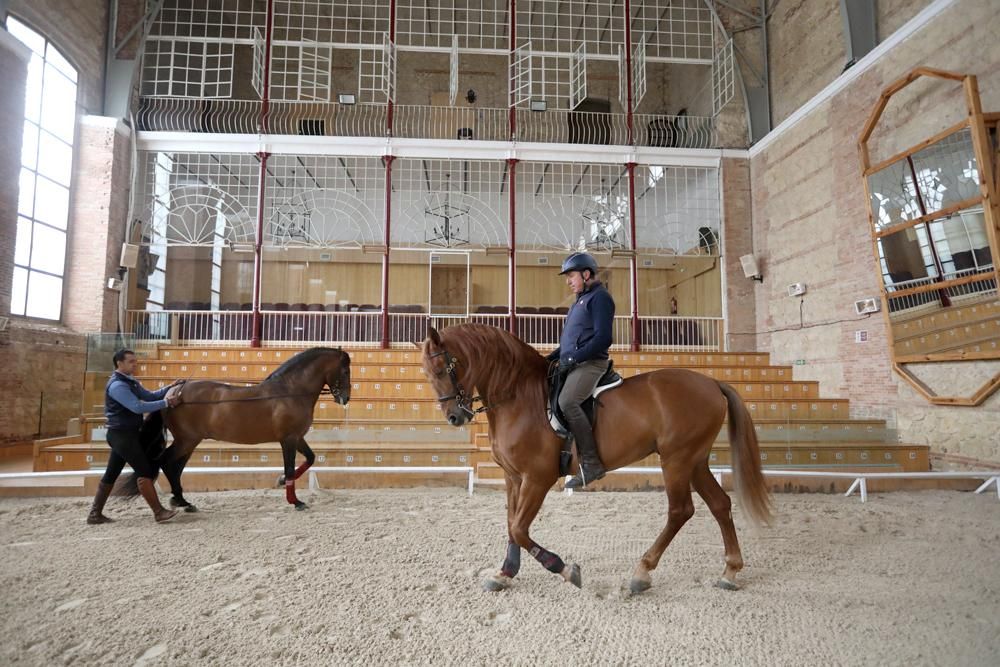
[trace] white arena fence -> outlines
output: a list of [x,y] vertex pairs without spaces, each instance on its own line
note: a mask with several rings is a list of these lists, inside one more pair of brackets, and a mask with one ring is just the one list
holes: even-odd
[[[861,502],[868,501],[867,482],[874,479],[893,479],[897,480],[914,479],[981,479],[985,481],[973,492],[980,495],[993,485],[1000,501],[1000,471],[880,472],[864,472],[764,469],[764,476],[848,479],[855,480],[844,495],[849,496],[859,489]],[[467,476],[467,490],[469,495],[473,495],[475,475],[474,467],[467,466],[318,466],[308,469],[308,486],[311,490],[320,488],[317,473],[335,473],[340,474],[363,473],[411,474],[463,474]],[[283,474],[284,469],[276,467],[193,467],[185,469],[184,474],[240,474],[263,473]],[[11,479],[36,479],[103,475],[104,470],[38,472],[0,473],[0,480]],[[661,468],[652,467],[624,467],[609,472],[609,474],[662,474]],[[721,485],[724,475],[732,475],[732,467],[711,467],[712,472]],[[572,489],[565,489],[564,493],[572,496]]]
[[[467,487],[468,495],[473,496],[475,472],[473,467],[469,466],[313,466],[308,471],[308,489],[320,489],[317,473],[332,473],[341,474],[364,473],[406,474],[462,474],[467,476]],[[284,468],[275,467],[241,466],[231,467],[191,467],[184,470],[183,475],[198,474],[284,474]],[[0,481],[7,479],[35,479],[98,476],[105,474],[102,468],[74,471],[28,472],[18,473],[0,473]],[[132,472],[132,468],[126,467],[123,472]]]
[[[853,483],[844,495],[849,496],[859,489],[862,503],[868,501],[867,484],[868,480],[877,479],[894,479],[898,480],[911,479],[981,479],[985,480],[973,493],[980,494],[993,485],[996,489],[998,500],[1000,500],[1000,470],[984,471],[899,472],[865,472],[763,469],[762,473],[767,476],[816,478],[853,479]],[[662,474],[662,469],[654,467],[624,467],[610,471],[609,474]],[[732,467],[710,467],[712,473],[721,486],[723,475],[733,475]],[[565,493],[571,495],[573,489],[565,489]]]

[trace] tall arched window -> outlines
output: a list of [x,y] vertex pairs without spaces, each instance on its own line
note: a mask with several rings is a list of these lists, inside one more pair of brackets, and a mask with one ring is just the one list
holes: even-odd
[[59,321],[61,315],[76,113],[77,71],[61,53],[44,37],[16,19],[7,17],[8,32],[32,50],[27,76],[22,155],[19,185],[18,215],[11,308],[13,314]]

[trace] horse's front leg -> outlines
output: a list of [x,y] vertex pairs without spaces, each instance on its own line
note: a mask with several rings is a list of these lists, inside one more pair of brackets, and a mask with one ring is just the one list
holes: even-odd
[[545,485],[522,480],[515,516],[511,528],[511,536],[516,544],[525,549],[549,571],[560,575],[565,580],[579,588],[582,584],[582,580],[580,568],[577,564],[565,564],[561,558],[556,554],[547,550],[532,540],[529,533],[530,526],[540,509],[548,490],[555,480]]
[[287,502],[292,505],[298,510],[305,510],[308,506],[296,497],[295,484],[296,474],[295,467],[295,459],[299,438],[289,436],[280,441],[283,456],[284,472],[283,476]]
[[505,481],[507,504],[507,531],[508,539],[506,555],[499,573],[486,578],[482,584],[485,591],[500,591],[510,587],[513,578],[518,574],[520,567],[521,548],[514,540],[511,533],[511,529],[517,506],[517,500],[520,490],[520,478],[515,478],[509,473],[505,473]]
[[197,512],[198,508],[183,498],[183,491],[181,483],[181,477],[184,469],[200,439],[191,443],[180,442],[175,439],[174,444],[164,452],[161,464],[161,468],[171,487],[171,496],[170,503],[171,507],[183,508],[185,512]]

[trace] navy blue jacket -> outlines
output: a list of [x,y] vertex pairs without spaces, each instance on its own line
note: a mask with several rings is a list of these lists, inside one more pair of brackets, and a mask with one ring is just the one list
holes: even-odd
[[169,388],[165,387],[154,392],[148,391],[134,378],[117,371],[115,371],[107,381],[105,393],[105,413],[108,428],[139,431],[143,423],[142,414],[156,411],[168,407],[164,398]]
[[603,360],[609,358],[608,351],[612,343],[613,323],[615,312],[615,304],[610,294],[602,283],[594,282],[577,296],[577,300],[568,312],[558,348],[549,357],[570,363],[578,363],[591,360]]

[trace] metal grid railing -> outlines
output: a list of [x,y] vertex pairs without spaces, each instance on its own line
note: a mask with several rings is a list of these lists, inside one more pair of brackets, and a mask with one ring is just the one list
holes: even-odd
[[[175,310],[171,311],[130,311],[126,312],[123,336],[139,347],[157,343],[200,346],[246,344],[252,337],[253,313],[247,310],[225,311]],[[261,339],[266,345],[292,347],[339,344],[354,348],[378,348],[382,338],[382,310],[360,311],[261,311],[262,328]],[[670,351],[722,351],[723,318],[701,317],[645,317],[640,317],[640,343],[643,350]],[[429,325],[439,329],[469,322],[507,329],[510,313],[434,316],[423,312],[389,312],[389,342],[392,347],[406,348],[425,339]],[[516,334],[525,342],[540,349],[551,349],[558,346],[565,319],[564,315],[517,313]],[[632,340],[631,316],[624,315],[615,317],[612,350],[629,350]]]

